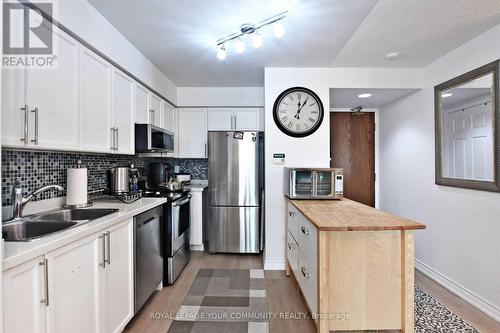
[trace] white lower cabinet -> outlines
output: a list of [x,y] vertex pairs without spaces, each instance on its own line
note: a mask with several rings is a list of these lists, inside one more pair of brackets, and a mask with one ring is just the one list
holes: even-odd
[[48,332],[55,333],[62,333],[71,332],[76,333],[99,332],[100,326],[100,300],[101,296],[100,279],[103,252],[102,235],[89,237],[51,252],[46,255],[48,267],[48,294],[49,298],[48,307]]
[[4,332],[25,333],[23,332],[78,333],[99,332],[108,333],[121,332],[133,315],[133,219],[129,219],[91,236],[86,237],[4,272],[3,288]]
[[46,332],[46,313],[47,308],[45,304],[45,265],[44,257],[41,256],[4,272],[3,277],[3,316],[4,320],[3,327],[3,332],[8,333],[19,333]]
[[104,235],[107,246],[110,246],[106,250],[106,265],[102,272],[102,296],[103,304],[101,314],[103,314],[103,332],[110,333],[117,332],[121,332],[130,319],[134,316],[133,268],[133,220],[128,222],[111,228]]

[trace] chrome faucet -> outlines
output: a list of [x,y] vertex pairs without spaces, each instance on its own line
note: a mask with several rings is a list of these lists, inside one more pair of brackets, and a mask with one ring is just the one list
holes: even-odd
[[49,185],[43,186],[35,190],[29,194],[24,198],[22,194],[22,189],[19,183],[17,182],[12,188],[11,196],[12,208],[12,218],[17,219],[22,217],[22,213],[25,205],[39,194],[48,190],[54,189],[60,191],[64,191],[64,188],[58,185]]

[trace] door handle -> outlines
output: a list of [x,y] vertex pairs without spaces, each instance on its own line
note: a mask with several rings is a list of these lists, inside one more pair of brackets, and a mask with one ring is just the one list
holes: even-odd
[[36,106],[34,110],[31,110],[31,112],[35,113],[35,139],[32,139],[31,142],[32,142],[36,145],[38,145],[39,131],[39,110]]
[[100,234],[102,235],[98,236],[98,239],[102,240],[102,244],[101,242],[102,248],[102,262],[100,263],[99,264],[100,267],[105,268],[106,266],[105,250],[106,246],[106,241],[104,235],[106,234]]
[[29,113],[28,115],[29,109],[28,105],[24,105],[20,110],[24,111],[24,133],[23,138],[19,139],[22,141],[26,144],[28,144],[28,119]]
[[288,243],[288,248],[293,251],[295,248],[294,244],[290,243]]
[[310,278],[310,274],[307,270],[307,267],[305,266],[301,266],[301,270],[302,274],[305,278]]
[[49,299],[48,280],[48,260],[46,259],[43,260],[45,261],[39,262],[40,267],[41,266],[44,266],[44,299],[41,299],[40,303],[44,304],[47,306],[49,306]]
[[303,227],[302,225],[301,230],[303,234],[308,235],[310,234],[310,230],[308,230],[304,225]]
[[103,237],[106,239],[107,238],[106,246],[107,252],[107,260],[106,258],[106,254],[105,252],[104,259],[105,257],[104,262],[105,264],[106,262],[109,266],[111,262],[110,261],[111,254],[110,253],[111,248],[110,247],[110,233],[108,230],[104,235]]

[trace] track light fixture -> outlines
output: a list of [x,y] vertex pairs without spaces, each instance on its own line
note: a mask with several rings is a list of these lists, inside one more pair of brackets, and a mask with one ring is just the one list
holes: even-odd
[[217,40],[217,58],[220,60],[224,60],[227,54],[226,47],[227,43],[231,41],[236,40],[234,43],[234,48],[237,53],[243,53],[245,50],[245,44],[242,38],[246,35],[251,35],[251,45],[255,48],[260,48],[262,45],[262,36],[259,31],[262,28],[269,25],[273,25],[274,34],[276,38],[280,38],[284,35],[285,31],[283,24],[280,21],[284,19],[289,11],[285,11],[266,19],[257,24],[246,23],[241,25],[240,31],[229,35],[221,39]]

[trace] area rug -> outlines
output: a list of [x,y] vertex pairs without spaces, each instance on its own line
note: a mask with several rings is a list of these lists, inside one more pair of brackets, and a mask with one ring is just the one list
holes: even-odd
[[428,294],[418,287],[415,287],[415,332],[420,333],[479,333],[479,331],[452,312]]
[[265,286],[264,273],[263,269],[237,270],[215,269],[200,269],[173,322],[168,332],[175,333],[267,333],[269,329],[267,313],[267,296]]

